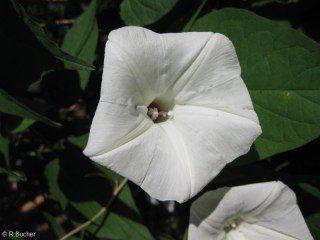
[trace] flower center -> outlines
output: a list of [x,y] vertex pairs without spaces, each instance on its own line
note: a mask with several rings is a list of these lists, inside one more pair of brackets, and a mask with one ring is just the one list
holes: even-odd
[[141,113],[147,115],[154,123],[158,123],[166,121],[173,118],[173,111],[168,109],[167,111],[162,110],[158,103],[154,102],[152,102],[148,107],[141,105],[136,106],[136,110]]
[[236,217],[231,217],[233,218],[229,218],[226,222],[224,226],[224,231],[227,232],[228,232],[235,229],[240,225],[241,221],[242,220]]
[[162,122],[173,118],[173,114],[172,110],[167,111],[163,111],[159,105],[155,102],[153,102],[148,106],[147,110],[147,114],[151,119],[152,120],[156,123]]
[[149,109],[148,107],[148,111],[147,114],[152,120],[156,122],[159,119],[157,118],[171,119],[173,116],[173,112],[171,110],[167,112],[163,111],[158,112],[160,111],[158,109],[154,107],[150,107]]

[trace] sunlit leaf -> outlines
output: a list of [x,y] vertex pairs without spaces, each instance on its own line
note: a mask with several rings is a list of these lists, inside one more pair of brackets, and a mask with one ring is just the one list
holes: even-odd
[[250,91],[251,96],[262,127],[263,133],[254,144],[261,159],[272,155],[302,146],[320,135],[320,45],[299,32],[256,15],[248,11],[239,9],[222,9],[208,14],[197,21],[191,31],[210,31],[222,33],[229,37],[234,44],[239,58],[242,70],[242,76]]
[[15,134],[16,133],[22,132],[23,131],[29,127],[34,123],[35,123],[35,120],[33,119],[24,118],[20,123],[15,129],[11,130],[11,133]]
[[123,0],[120,7],[120,16],[127,26],[128,25],[142,26],[147,25],[153,23],[157,21],[165,15],[174,7],[178,0]]
[[[71,29],[70,28],[65,37],[61,48],[67,53],[71,55],[76,56],[84,60],[90,64],[93,64],[98,38],[98,26],[97,21],[95,15],[96,15],[97,1],[93,0],[84,12],[76,20]],[[78,70],[80,81],[81,88],[85,89],[90,76],[90,71]]]

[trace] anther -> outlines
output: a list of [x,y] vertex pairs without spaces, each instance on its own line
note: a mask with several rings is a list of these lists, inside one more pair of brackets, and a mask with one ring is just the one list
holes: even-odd
[[147,115],[154,121],[161,117],[162,118],[168,119],[172,119],[173,117],[173,112],[171,110],[167,112],[163,111],[158,112],[158,108],[154,107],[149,107],[148,110]]
[[224,230],[227,232],[228,232],[237,228],[241,222],[241,220],[237,218],[231,218],[227,220],[224,226]]
[[237,227],[237,223],[235,219],[229,219],[227,222],[228,226],[233,229],[235,229]]
[[148,113],[147,113],[150,118],[154,121],[155,120],[159,117],[159,113],[157,108],[151,108],[153,107],[149,108],[148,109]]

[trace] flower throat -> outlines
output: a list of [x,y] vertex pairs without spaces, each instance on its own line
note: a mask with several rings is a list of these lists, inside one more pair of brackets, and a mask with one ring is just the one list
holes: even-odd
[[163,122],[169,119],[171,119],[173,118],[173,114],[172,110],[167,111],[169,112],[163,111],[162,111],[160,107],[157,103],[153,102],[148,106],[148,107],[147,115],[151,118],[152,121],[156,123]]

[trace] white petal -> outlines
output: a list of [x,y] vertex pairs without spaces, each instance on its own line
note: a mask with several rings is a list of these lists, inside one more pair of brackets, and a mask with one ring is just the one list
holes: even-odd
[[238,229],[234,230],[231,234],[238,237],[240,235],[241,237],[242,235],[244,239],[249,239],[270,240],[275,240],[273,239],[280,240],[290,240],[305,239],[304,237],[302,238],[296,237],[298,236],[292,237],[292,236],[291,232],[290,234],[286,234],[281,232],[278,232],[262,226],[258,224],[249,224],[245,222],[240,225]]
[[[277,184],[274,188],[272,193],[264,203],[257,208],[251,212],[247,219],[249,223],[254,223],[258,220],[258,225],[292,237],[303,240],[312,239],[312,238],[306,225],[304,219],[296,202],[296,197],[293,191],[281,182],[277,182]],[[287,219],[284,222],[283,219]]]
[[190,72],[189,76],[182,76],[177,82],[174,87],[174,91],[176,95],[175,102],[179,105],[188,105],[206,107],[224,111],[248,118],[248,119],[259,123],[256,114],[253,109],[252,103],[247,89],[243,81],[240,76],[241,70],[234,47],[228,38],[220,34],[216,33],[217,34],[212,34],[206,45],[199,54],[198,58],[194,61],[193,65],[189,68]]
[[95,114],[90,131],[89,140],[85,150],[84,149],[84,154],[90,157],[105,153],[133,139],[148,129],[148,128],[154,124],[143,113],[139,113],[136,108],[137,105],[143,105],[143,98],[142,93],[140,93],[137,85],[134,81],[130,72],[122,60],[108,43],[106,47],[105,59],[100,101]]
[[110,32],[108,39],[108,44],[112,46],[118,54],[124,60],[132,75],[133,81],[135,81],[144,97],[147,105],[156,98],[163,95],[189,67],[202,49],[212,34],[208,32],[200,33],[159,34],[153,32],[147,29],[139,27],[124,27]]
[[[190,215],[189,236],[189,240],[199,239],[197,235],[211,237],[211,239],[223,235],[231,239],[260,239],[265,240],[278,239],[289,240],[293,239],[306,240],[313,239],[305,223],[302,215],[296,203],[296,199],[294,194],[287,186],[280,182],[268,182],[241,186],[230,188],[224,188],[208,192],[204,194],[192,204]],[[228,232],[223,231],[225,224],[231,217],[242,220],[235,229]]]
[[128,142],[108,152],[90,157],[95,161],[113,170],[126,176],[132,181],[139,185],[153,197],[162,200],[175,200],[181,202],[185,201],[190,198],[190,189],[188,181],[188,177],[185,164],[181,162],[177,152],[172,146],[171,138],[174,137],[174,133],[165,131],[166,127],[160,127],[160,124],[154,124],[152,127],[139,136]]
[[250,119],[238,115],[204,107],[186,106],[176,105],[173,112],[175,117],[172,121],[184,141],[183,146],[187,153],[188,159],[188,165],[190,170],[191,192],[191,196],[195,195],[217,175],[225,165],[239,156],[244,154],[249,151],[250,147],[255,139],[261,132],[260,125]]

